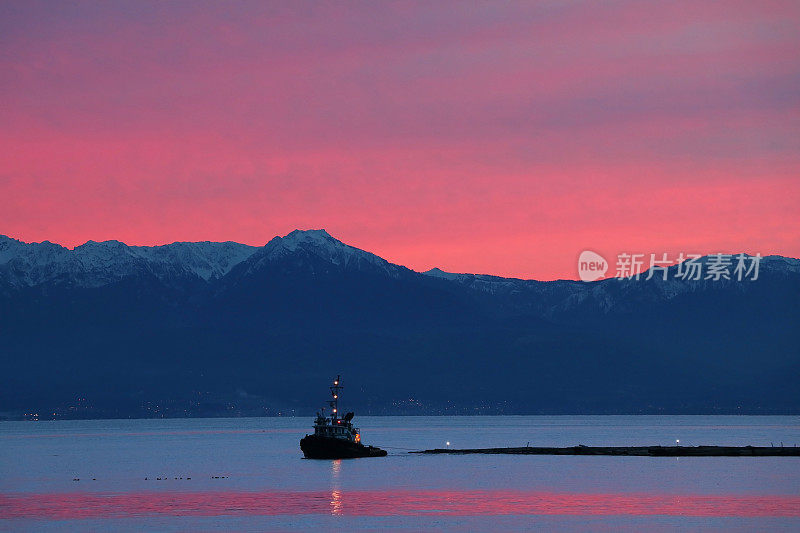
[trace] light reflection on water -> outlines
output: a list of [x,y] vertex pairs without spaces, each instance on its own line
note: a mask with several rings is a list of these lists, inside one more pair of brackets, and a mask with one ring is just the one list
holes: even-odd
[[[236,520],[257,519],[254,529],[330,526],[375,529],[387,524],[413,529],[456,524],[456,529],[486,529],[512,517],[554,517],[543,526],[551,528],[578,518],[628,517],[634,530],[649,529],[665,517],[695,517],[690,527],[727,519],[723,527],[730,530],[732,518],[751,529],[800,528],[800,458],[691,458],[516,456],[426,456],[406,454],[409,449],[441,447],[449,440],[454,447],[482,447],[530,444],[534,446],[667,444],[680,437],[681,444],[800,445],[800,417],[560,417],[361,417],[365,443],[388,448],[390,457],[337,461],[303,460],[298,441],[309,429],[309,419],[246,419],[77,421],[0,423],[0,530],[5,522],[14,531],[49,524],[85,529],[214,529],[206,520],[223,520],[221,530]],[[188,524],[179,517],[193,517],[204,522]],[[413,522],[395,522],[389,517],[405,517]],[[496,516],[493,522],[481,522],[480,516]],[[509,522],[511,530],[529,523]],[[235,528],[246,528],[248,523],[236,522]],[[449,523],[447,517],[462,517]]]
[[153,492],[118,494],[68,493],[0,495],[0,518],[75,519],[156,515],[189,516],[262,515],[290,515],[323,514],[360,516],[429,515],[654,515],[701,517],[800,517],[800,496],[725,496],[650,494],[573,494],[511,491],[343,491],[335,489],[330,492]]
[[330,506],[332,515],[342,515],[342,493],[340,489],[339,477],[341,469],[342,459],[331,461],[331,497]]

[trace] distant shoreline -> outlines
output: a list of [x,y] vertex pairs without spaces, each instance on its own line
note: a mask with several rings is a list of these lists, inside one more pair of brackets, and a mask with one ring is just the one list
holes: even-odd
[[[448,418],[499,418],[522,417],[595,417],[599,418],[622,417],[777,417],[799,417],[800,413],[795,412],[725,413],[714,413],[566,413],[496,414],[469,414],[455,413],[451,414],[437,413],[414,414],[402,413],[393,414],[381,413],[360,413],[359,417],[390,418],[412,417],[417,418],[435,417]],[[41,417],[37,419],[18,416],[0,416],[0,423],[7,422],[27,422],[84,421],[158,420],[214,420],[256,419],[260,418],[269,419],[309,419],[314,415],[310,413],[295,414],[245,415],[214,415],[150,417],[113,415],[90,417]]]

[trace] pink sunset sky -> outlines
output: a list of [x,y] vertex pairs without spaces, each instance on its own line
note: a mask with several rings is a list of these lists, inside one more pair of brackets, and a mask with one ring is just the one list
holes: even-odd
[[782,2],[443,2],[35,2],[27,0],[0,3],[0,233],[27,241],[48,240],[72,247],[89,239],[148,245],[178,241],[229,240],[258,245],[297,228],[324,228],[340,240],[417,270],[432,268],[542,279],[577,278],[576,257],[586,248],[611,256],[620,252],[740,252],[800,256],[800,2]]

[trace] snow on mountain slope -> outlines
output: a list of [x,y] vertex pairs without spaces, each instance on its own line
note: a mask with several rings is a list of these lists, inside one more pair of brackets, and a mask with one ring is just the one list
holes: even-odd
[[151,275],[167,284],[190,278],[199,278],[207,282],[223,277],[239,264],[245,267],[244,275],[255,272],[266,265],[283,264],[286,268],[306,269],[333,269],[343,271],[373,271],[395,278],[410,270],[393,264],[373,254],[345,244],[329,235],[325,230],[295,230],[283,237],[276,237],[260,248],[232,242],[180,242],[159,246],[130,246],[115,240],[101,242],[89,241],[72,249],[48,242],[28,243],[0,235],[0,278],[13,287],[32,286],[49,283],[81,287],[98,287],[133,275]]
[[[577,281],[561,280],[545,282],[476,274],[449,273],[436,268],[422,273],[428,276],[444,279],[466,286],[473,290],[505,298],[513,298],[520,302],[526,302],[528,307],[535,308],[547,316],[554,316],[565,313],[580,307],[590,307],[604,313],[616,310],[623,310],[640,303],[671,300],[680,295],[693,292],[723,289],[742,292],[751,287],[751,274],[741,281],[737,281],[733,272],[736,262],[735,256],[730,269],[731,279],[706,279],[706,269],[713,256],[704,256],[697,261],[703,265],[704,270],[699,280],[677,278],[678,266],[670,267],[666,281],[658,271],[649,280],[647,271],[641,273],[640,279],[624,279],[610,278],[587,283]],[[761,259],[759,269],[760,279],[771,278],[783,278],[800,274],[800,259],[777,256],[766,256]]]
[[378,256],[346,244],[333,237],[324,230],[295,230],[283,237],[275,237],[243,263],[241,276],[251,275],[266,267],[280,263],[299,270],[314,270],[318,268],[333,268],[340,271],[367,271],[378,272],[394,278],[411,271],[401,266],[393,264]]
[[167,245],[150,247],[130,247],[133,251],[141,257],[147,259],[151,264],[174,265],[179,265],[184,269],[207,281],[213,278],[220,278],[229,272],[232,268],[252,255],[259,248],[228,241],[219,243],[206,241],[204,242],[178,242]]
[[95,242],[90,241],[71,250],[62,246],[45,241],[41,243],[27,243],[0,235],[0,278],[13,286],[33,286],[45,283],[54,283],[84,287],[98,287],[132,275],[149,274],[166,283],[179,278],[196,277],[206,281],[223,276],[234,266],[250,256],[258,248],[231,242],[219,243],[206,242],[192,243],[176,243],[160,246],[129,246],[118,241]]
[[[223,278],[239,265],[235,277],[253,275],[266,268],[278,268],[283,271],[316,274],[342,272],[368,272],[395,278],[418,275],[404,267],[393,264],[373,254],[346,244],[322,230],[295,230],[283,237],[276,237],[260,248],[232,242],[180,242],[159,246],[129,246],[119,241],[89,242],[71,249],[50,242],[28,243],[0,235],[0,281],[11,287],[20,287],[51,283],[80,287],[98,287],[131,276],[152,276],[168,285],[190,280],[212,281]],[[735,290],[746,290],[748,282],[675,279],[673,266],[668,280],[662,280],[659,274],[645,281],[608,279],[589,283],[565,280],[545,282],[476,274],[452,274],[436,268],[421,274],[455,283],[481,293],[507,299],[514,305],[522,305],[526,308],[558,312],[589,304],[605,312],[633,301],[668,300],[685,293],[731,286]],[[761,259],[760,270],[763,276],[795,276],[800,273],[800,260],[778,256],[768,256]]]

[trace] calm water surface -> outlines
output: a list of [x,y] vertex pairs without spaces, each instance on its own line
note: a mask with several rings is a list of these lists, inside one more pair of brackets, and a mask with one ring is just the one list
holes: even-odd
[[339,461],[304,460],[298,447],[312,420],[303,418],[208,419],[0,422],[0,530],[208,530],[381,529],[414,530],[425,527],[454,530],[515,530],[537,528],[587,531],[648,530],[800,530],[800,458],[674,458],[534,456],[411,456],[407,450],[450,446],[457,447],[609,445],[671,445],[679,438],[682,445],[800,445],[800,417],[649,416],[524,416],[512,417],[357,417],[364,442],[387,448],[390,457]]

